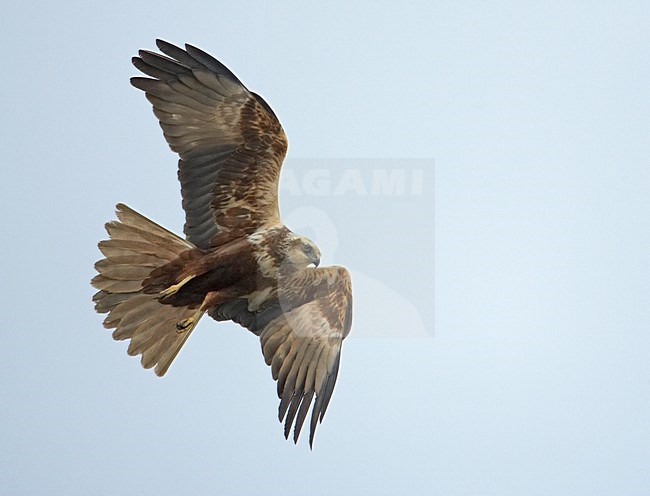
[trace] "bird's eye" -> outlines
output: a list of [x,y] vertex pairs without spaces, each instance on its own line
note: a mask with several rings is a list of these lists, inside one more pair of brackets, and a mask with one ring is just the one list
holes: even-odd
[[305,245],[304,248],[304,252],[308,254],[313,252],[311,251],[313,251],[311,246],[309,245]]

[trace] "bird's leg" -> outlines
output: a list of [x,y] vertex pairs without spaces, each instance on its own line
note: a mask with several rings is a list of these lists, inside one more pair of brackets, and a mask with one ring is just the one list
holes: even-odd
[[180,289],[184,285],[196,276],[190,275],[181,280],[179,283],[173,285],[162,291],[157,295],[158,299],[163,299],[173,295],[177,293]]
[[176,324],[177,333],[181,334],[186,332],[190,332],[194,329],[205,312],[206,311],[199,308],[191,317],[184,319],[180,321]]
[[213,307],[220,305],[234,296],[234,294],[226,288],[225,290],[217,291],[212,291],[207,293],[202,303],[201,308],[205,311]]
[[206,295],[200,307],[191,317],[181,320],[176,324],[177,332],[178,333],[190,332],[195,328],[201,318],[207,310],[222,303],[231,297],[227,292],[212,291]]

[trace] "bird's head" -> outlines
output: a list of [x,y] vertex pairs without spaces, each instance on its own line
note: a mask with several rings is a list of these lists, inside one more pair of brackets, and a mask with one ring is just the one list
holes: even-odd
[[318,268],[321,255],[320,251],[314,242],[303,236],[299,236],[295,235],[290,243],[286,254],[288,263],[297,268],[305,268],[311,264]]

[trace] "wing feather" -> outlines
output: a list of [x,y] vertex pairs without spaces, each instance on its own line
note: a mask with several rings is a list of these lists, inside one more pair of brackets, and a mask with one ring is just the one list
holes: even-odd
[[258,330],[254,317],[245,306],[232,304],[218,308],[211,313],[215,318],[251,323],[249,329],[259,334],[263,353],[266,363],[271,366],[272,376],[277,382],[279,401],[278,417],[284,424],[284,433],[287,439],[293,426],[293,438],[296,443],[310,408],[312,408],[310,424],[310,446],[312,446],[317,424],[322,420],[332,395],[338,374],[342,341],[349,331],[351,324],[351,284],[348,272],[339,266],[319,269],[306,269],[287,280],[282,280],[277,296],[284,311]]
[[314,395],[314,391],[310,389],[303,397],[300,408],[297,414],[295,422],[293,439],[296,444],[301,430],[305,420]]
[[[280,170],[287,148],[286,136],[275,114],[261,97],[249,91],[234,74],[215,58],[195,47],[186,44],[184,49],[158,39],[157,46],[163,55],[142,49],[133,60],[135,67],[148,77],[134,77],[131,81],[133,86],[145,92],[162,127],[164,136],[172,150],[179,154],[179,177],[186,216],[185,231],[188,240],[204,250],[221,244],[239,236],[250,234],[260,228],[280,225],[277,196]],[[233,211],[232,205],[239,207]]]

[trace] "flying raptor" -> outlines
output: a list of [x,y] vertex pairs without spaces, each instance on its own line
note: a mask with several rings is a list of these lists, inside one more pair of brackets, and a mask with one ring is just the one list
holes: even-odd
[[160,54],[143,50],[131,60],[137,69],[149,77],[133,77],[130,84],[145,92],[171,149],[179,155],[178,174],[186,218],[183,239],[121,203],[116,206],[117,219],[106,224],[109,239],[98,243],[104,257],[94,265],[98,273],[91,282],[98,291],[93,298],[97,312],[108,314],[103,323],[116,340],[130,340],[128,354],[141,356],[142,365],[162,377],[204,314],[218,321],[232,320],[260,337],[263,357],[271,369],[280,400],[279,415],[287,439],[293,426],[295,443],[311,408],[309,443],[312,447],[316,427],[326,412],[338,374],[342,342],[350,330],[352,318],[351,278],[345,267],[319,267],[320,251],[312,241],[291,231],[281,222],[278,206],[278,186],[280,171],[287,149],[287,139],[278,118],[263,98],[247,89],[233,73],[213,57],[189,44],[183,49],[158,39]]

